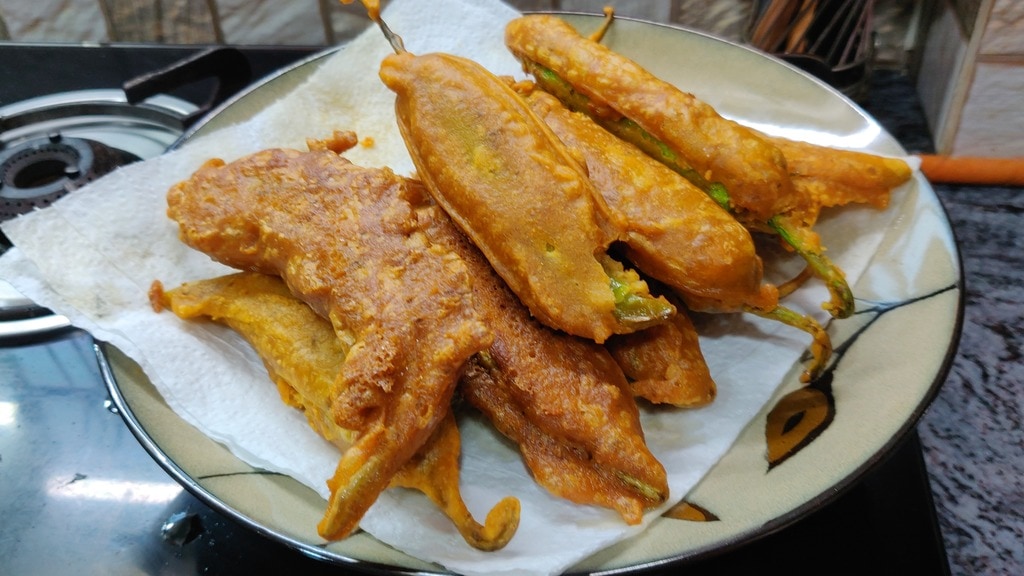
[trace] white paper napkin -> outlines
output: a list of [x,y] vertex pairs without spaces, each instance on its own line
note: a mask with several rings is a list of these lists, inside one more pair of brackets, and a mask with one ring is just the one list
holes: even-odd
[[[252,350],[230,330],[152,312],[146,296],[152,280],[159,279],[168,287],[229,271],[177,241],[177,226],[165,216],[165,191],[213,156],[228,160],[268,147],[304,148],[306,137],[326,137],[333,129],[353,129],[376,143],[345,154],[357,165],[388,166],[406,175],[413,170],[393,118],[393,95],[377,79],[378,63],[391,49],[378,31],[372,28],[332,56],[303,85],[249,120],[191,142],[180,150],[121,169],[44,209],[2,225],[16,247],[0,257],[0,276],[34,301],[67,316],[74,324],[121,348],[141,365],[169,405],[181,417],[253,465],[288,474],[327,496],[325,481],[332,474],[340,453],[314,434],[300,414],[284,405]],[[557,574],[602,548],[640,532],[661,510],[651,512],[643,526],[627,527],[613,511],[571,504],[551,496],[533,482],[517,453],[507,448],[487,423],[470,416],[462,420],[464,497],[478,519],[501,497],[514,494],[523,503],[520,529],[507,548],[493,553],[471,549],[426,499],[408,491],[386,491],[361,523],[362,528],[389,545],[463,574]],[[809,339],[802,332],[747,316],[729,315],[703,328],[702,345],[720,392],[713,405],[699,410],[644,412],[643,421],[649,445],[668,470],[672,497],[677,502],[709,471],[796,364]],[[473,58],[497,74],[523,75],[502,44],[504,24],[517,14],[501,2],[394,0],[383,15],[411,52],[444,51]],[[832,256],[855,282],[877,246],[884,223],[874,211],[872,224],[864,227],[856,215],[831,236]],[[802,291],[795,307],[821,314],[818,304],[828,297],[822,288]]]

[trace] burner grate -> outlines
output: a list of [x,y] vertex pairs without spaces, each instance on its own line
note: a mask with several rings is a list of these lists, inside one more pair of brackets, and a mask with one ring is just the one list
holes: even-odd
[[65,137],[60,133],[53,133],[46,137],[28,140],[5,150],[0,150],[0,222],[39,208],[43,208],[72,191],[112,171],[118,167],[140,160],[139,156],[89,139]]
[[[75,91],[40,97],[0,107],[0,222],[49,205],[71,192],[125,165],[160,155],[183,134],[186,124],[185,119],[198,109],[194,104],[166,95],[155,96],[139,104],[129,104],[123,91],[113,89]],[[0,341],[37,336],[69,327],[68,319],[28,300],[8,282],[0,281]],[[11,247],[9,240],[0,231],[0,254]]]
[[[154,70],[124,81],[119,89],[70,90],[31,98],[0,107],[0,222],[52,204],[62,197],[121,166],[162,154],[181,137],[187,127],[248,84],[253,76],[248,59],[239,50],[225,47],[210,47]],[[37,334],[68,326],[68,320],[24,298],[9,282],[0,281],[0,339]],[[193,84],[213,80],[213,90],[201,104],[169,95]],[[0,254],[12,246],[0,231]]]

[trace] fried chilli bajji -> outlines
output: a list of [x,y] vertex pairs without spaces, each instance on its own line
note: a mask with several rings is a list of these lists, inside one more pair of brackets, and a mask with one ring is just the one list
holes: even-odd
[[150,300],[156,312],[167,308],[182,319],[210,318],[231,328],[249,342],[260,357],[271,379],[276,385],[284,403],[303,412],[312,428],[322,437],[342,448],[356,439],[356,431],[339,426],[331,416],[329,397],[337,375],[342,367],[348,347],[337,336],[330,323],[316,315],[307,305],[295,298],[278,277],[251,272],[240,273],[183,284],[168,291],[157,281],[150,290]]
[[912,170],[903,159],[880,156],[858,151],[829,148],[779,137],[764,136],[780,149],[786,158],[791,179],[798,192],[807,198],[804,213],[796,212],[805,227],[813,225],[817,218],[820,209],[854,203],[867,204],[880,209],[885,208],[888,204],[892,190],[911,179]]
[[[539,400],[552,410],[568,410],[558,419],[568,433],[576,428],[586,430],[586,439],[591,442],[600,438],[597,425],[623,419],[634,420],[632,413],[590,414],[599,417],[588,419],[586,413],[576,413],[579,404],[568,396],[578,391],[571,388],[561,393],[548,385],[523,389],[504,379],[505,370],[482,355],[472,362],[463,381],[463,390],[470,402],[482,412],[502,434],[516,442],[535,480],[553,494],[576,503],[598,505],[616,510],[628,524],[640,524],[645,510],[662,502],[668,497],[667,484],[650,484],[653,461],[634,471],[624,465],[637,458],[628,458],[630,446],[617,443],[619,436],[608,438],[596,445],[602,452],[597,454],[587,451],[586,446],[571,436],[565,437],[545,429],[544,423],[551,418],[542,413],[529,411],[528,407]],[[623,389],[607,399],[630,397],[628,390]],[[585,398],[584,403],[608,403],[599,397]],[[545,393],[545,398],[534,398],[537,392]],[[606,369],[619,370],[613,363]],[[617,453],[608,450],[624,450]]]
[[633,334],[617,335],[609,339],[606,346],[627,377],[634,395],[654,403],[689,408],[703,406],[712,402],[717,394],[717,387],[711,376],[699,344],[698,334],[688,315],[681,310],[669,321]]
[[637,277],[623,278],[604,252],[618,234],[612,214],[562,144],[507,84],[473,61],[445,54],[414,55],[401,50],[383,60],[379,76],[396,95],[396,114],[399,127],[419,175],[435,199],[485,255],[489,262],[537,318],[548,325],[601,343],[613,333],[628,333],[668,319],[675,311],[665,300],[652,298]]
[[175,185],[168,193],[168,215],[178,222],[181,240],[231,267],[282,276],[291,291],[322,317],[329,319],[336,333],[349,350],[332,390],[331,413],[337,425],[358,432],[353,445],[345,452],[330,483],[332,493],[320,532],[328,540],[346,537],[393,476],[427,440],[445,416],[457,381],[468,358],[489,346],[492,336],[473,306],[471,284],[464,262],[449,250],[431,243],[423,232],[406,197],[421,195],[419,184],[399,177],[389,170],[357,167],[335,153],[355,141],[340,135],[308,152],[279,149],[262,151],[228,164],[216,159],[208,162],[187,180]]
[[[165,293],[157,283],[150,295],[155,308],[168,308],[183,319],[209,318],[232,328],[251,344],[262,360],[285,403],[303,412],[312,428],[323,437],[345,451],[358,436],[357,431],[340,428],[331,415],[333,386],[349,348],[338,338],[330,322],[320,317],[306,304],[294,297],[280,278],[252,272],[241,273],[184,284]],[[519,504],[515,498],[505,498],[492,509],[483,526],[473,519],[459,492],[459,471],[460,437],[454,416],[450,410],[431,437],[391,480],[391,485],[416,489],[427,495],[453,522],[468,543],[479,550],[496,550],[505,546],[518,528]]]
[[836,317],[848,317],[854,310],[853,297],[842,271],[826,257],[816,235],[792,215],[806,212],[808,199],[794,189],[783,152],[756,132],[719,115],[710,105],[662,80],[634,62],[591,39],[580,36],[570,25],[554,16],[530,15],[513,20],[506,28],[506,44],[542,88],[556,96],[572,109],[589,114],[609,131],[630,142],[689,179],[752,230],[775,233],[805,259],[815,275],[826,283],[832,298],[822,306]]
[[591,101],[591,112],[611,119],[628,118],[656,138],[668,145],[700,174],[711,173],[713,179],[722,183],[739,210],[749,213],[752,219],[764,222],[776,214],[790,211],[798,200],[793,193],[784,158],[778,150],[749,129],[722,117],[710,105],[658,78],[634,62],[614,52],[597,42],[581,36],[565,21],[551,15],[529,15],[511,21],[506,28],[506,44],[515,56],[529,66],[527,71],[532,72],[539,66],[550,70]]
[[425,447],[415,454],[410,462],[398,472],[391,484],[421,491],[452,520],[467,543],[480,550],[492,551],[501,549],[510,541],[518,528],[520,512],[520,503],[515,497],[505,497],[491,509],[482,526],[474,519],[462,499],[459,487],[459,458],[461,450],[461,439],[454,414],[450,411],[443,422],[438,427]]
[[639,523],[644,511],[668,498],[667,473],[647,447],[639,419],[639,412],[622,372],[606,349],[594,342],[552,330],[531,317],[529,310],[520,302],[479,251],[438,206],[425,204],[420,211],[422,221],[431,223],[428,233],[433,241],[452,248],[467,264],[474,279],[474,299],[495,337],[491,348],[475,356],[459,388],[468,402],[484,413],[499,431],[517,443],[525,461],[538,483],[554,494],[578,503],[591,504],[615,509],[628,523]]
[[670,286],[684,298],[691,309],[733,311],[748,307],[771,310],[779,303],[775,288],[763,282],[763,266],[749,231],[692,183],[598,125],[588,116],[570,111],[550,94],[520,84],[519,88],[534,111],[567,146],[581,154],[591,181],[625,228],[626,257],[644,273]]
[[[823,369],[831,353],[831,343],[826,331],[813,319],[780,306],[777,287],[763,282],[762,264],[749,231],[688,180],[646,155],[634,146],[610,133],[584,114],[570,111],[553,96],[520,83],[517,89],[527,93],[526,98],[534,110],[566,144],[581,155],[591,180],[608,205],[624,223],[626,255],[640,270],[670,287],[692,310],[717,312],[746,310],[793,326],[809,333],[812,338],[813,359],[804,376],[808,381]],[[668,336],[674,329],[667,327],[654,333]],[[630,342],[646,342],[652,337],[648,334]]]

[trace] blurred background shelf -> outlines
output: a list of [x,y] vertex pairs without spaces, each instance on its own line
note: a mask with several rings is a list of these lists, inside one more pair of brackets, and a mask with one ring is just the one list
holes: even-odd
[[[32,0],[0,0],[0,40],[17,43],[124,44],[271,46],[314,47],[334,45],[351,39],[370,24],[359,1],[343,6],[339,0]],[[705,32],[747,45],[767,5],[790,4],[813,5],[828,13],[851,2],[867,7],[871,18],[870,33],[864,42],[868,56],[858,74],[856,86],[836,86],[859,101],[864,95],[855,89],[868,87],[867,77],[877,68],[914,75],[921,59],[919,49],[924,43],[920,22],[933,1],[929,0],[653,0],[504,0],[521,11],[570,11],[600,13],[606,4],[614,7],[618,15],[676,25]],[[828,75],[822,77],[836,85]]]
[[[338,0],[32,0],[0,0],[0,39],[21,42],[70,42],[74,43],[149,42],[172,44],[222,43],[240,45],[331,45],[353,36],[367,25],[364,9],[357,2],[344,7]],[[507,0],[510,5],[522,10],[561,10],[599,13],[604,5],[613,5],[618,14],[659,22],[668,22],[708,32],[732,40],[742,40],[758,3],[754,0]],[[903,66],[907,61],[907,32],[914,30],[913,20],[922,0],[875,0],[876,59],[886,66]]]
[[915,69],[919,93],[938,153],[959,156],[1004,157],[1024,157],[1024,106],[1020,97],[1024,90],[1024,3],[1019,0],[962,0],[935,2],[925,31],[921,62]]
[[[1019,96],[1024,90],[1024,2],[1017,0],[872,0],[868,70],[895,70],[912,78],[919,94],[938,154],[997,157],[1024,156],[1024,121]],[[317,47],[338,44],[356,35],[369,24],[358,1],[344,7],[338,0],[32,0],[0,0],[0,42],[100,44],[110,43],[209,44]],[[761,0],[505,0],[520,10],[560,10],[599,13],[604,5],[612,5],[620,15],[667,23],[707,32],[732,41],[748,43],[760,12],[769,4],[826,4],[826,0],[765,1]],[[862,0],[836,0],[853,4]]]

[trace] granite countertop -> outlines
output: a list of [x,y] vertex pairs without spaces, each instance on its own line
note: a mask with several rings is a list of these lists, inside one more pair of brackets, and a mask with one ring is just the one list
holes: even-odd
[[[952,574],[1024,574],[1024,360],[1024,226],[1024,189],[1017,187],[992,187],[934,184],[934,189],[947,211],[960,248],[965,278],[965,305],[962,337],[948,377],[918,426],[940,526]],[[932,145],[916,93],[907,78],[893,71],[876,72],[869,96],[862,104],[911,152],[931,152]],[[893,107],[892,101],[906,104]]]

